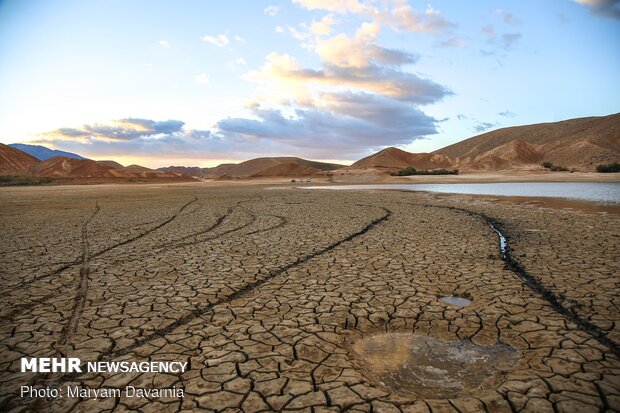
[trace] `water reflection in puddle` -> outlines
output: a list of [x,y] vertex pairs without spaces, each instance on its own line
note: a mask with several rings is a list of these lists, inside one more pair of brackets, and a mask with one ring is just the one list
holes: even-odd
[[441,301],[461,308],[464,307],[468,306],[472,304],[472,301],[468,299],[460,297],[452,296],[444,296],[438,299]]
[[516,363],[519,357],[517,352],[509,346],[502,345],[488,346],[479,346],[467,340],[452,342],[425,336],[421,336],[408,333],[390,333],[381,335],[370,336],[356,342],[352,348],[365,362],[368,375],[390,389],[395,393],[413,395],[422,398],[450,398],[457,397],[481,386],[485,380],[499,371],[508,369]]

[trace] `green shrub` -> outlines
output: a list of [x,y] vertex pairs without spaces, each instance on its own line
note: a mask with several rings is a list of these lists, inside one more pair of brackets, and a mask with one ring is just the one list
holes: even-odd
[[620,163],[612,163],[610,164],[603,164],[599,165],[596,167],[596,171],[600,173],[616,173],[620,172]]
[[569,171],[569,169],[565,167],[561,166],[554,165],[553,163],[549,162],[545,162],[541,165],[545,168],[550,170],[551,171]]
[[52,183],[54,179],[47,177],[39,177],[17,176],[0,176],[0,186],[21,186],[42,185]]
[[459,175],[459,170],[455,169],[451,170],[442,168],[443,169],[423,170],[417,170],[413,167],[408,167],[403,169],[398,172],[398,176],[424,175]]

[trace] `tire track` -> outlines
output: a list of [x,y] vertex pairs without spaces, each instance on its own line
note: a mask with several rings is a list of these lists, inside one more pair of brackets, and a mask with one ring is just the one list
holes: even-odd
[[[103,354],[98,360],[110,359],[128,354],[135,349],[167,335],[179,327],[187,324],[198,318],[203,316],[211,312],[215,306],[229,303],[246,295],[278,276],[315,258],[325,254],[345,243],[353,240],[365,234],[378,225],[388,220],[393,213],[388,208],[365,205],[374,208],[380,208],[384,213],[380,217],[375,219],[357,231],[352,233],[345,237],[336,241],[317,251],[301,257],[290,263],[272,270],[264,277],[246,285],[240,289],[219,300],[214,303],[205,305],[194,310],[166,326],[158,329],[147,335],[140,338],[132,344],[120,349]],[[57,380],[53,381],[52,386],[69,381],[73,381],[85,373],[72,373],[60,376]]]
[[[171,216],[159,224],[135,236],[122,241],[90,255],[89,261],[102,255],[114,249],[138,240],[163,227],[174,220],[188,207],[192,204],[197,201],[197,196],[193,199],[185,204]],[[0,317],[0,321],[10,319],[21,313],[46,302],[52,298],[57,296],[58,292],[53,292],[30,302],[23,304],[14,305],[14,310],[7,314]],[[52,272],[42,276],[34,278],[33,280],[24,282],[18,287],[13,289],[9,289],[8,292],[17,290],[43,279],[58,275],[70,268],[83,263],[83,254],[81,258],[76,260],[57,269]]]
[[[188,206],[197,201],[197,197],[193,197],[195,198],[185,204],[171,216],[159,224],[135,236],[119,242],[93,254],[90,259],[98,257],[114,249],[128,244],[146,236],[168,224],[177,218],[179,214],[183,212]],[[78,265],[82,262],[82,258],[77,258],[73,261],[69,262],[66,264],[49,273],[36,277],[29,281],[24,281],[18,288],[22,288],[25,286],[31,285],[37,281],[57,275],[74,266]],[[10,291],[15,290],[16,288]]]
[[64,344],[70,336],[74,334],[77,329],[78,323],[83,310],[87,294],[90,275],[90,262],[88,232],[88,226],[101,209],[97,201],[94,212],[90,217],[82,226],[82,254],[80,270],[79,269],[80,281],[74,299],[71,316],[61,331],[61,336],[59,340],[59,344]]

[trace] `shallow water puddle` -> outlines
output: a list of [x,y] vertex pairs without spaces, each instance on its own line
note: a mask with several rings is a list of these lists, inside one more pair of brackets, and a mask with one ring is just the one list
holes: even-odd
[[368,376],[375,379],[381,384],[399,394],[415,395],[421,398],[450,398],[460,396],[483,385],[484,381],[499,371],[508,369],[518,361],[518,352],[506,345],[478,346],[468,340],[452,342],[426,336],[421,336],[408,333],[389,333],[363,338],[354,344],[353,349],[364,361]]
[[468,306],[472,304],[472,301],[468,299],[460,297],[454,296],[443,296],[438,299],[441,301],[461,308],[464,307]]

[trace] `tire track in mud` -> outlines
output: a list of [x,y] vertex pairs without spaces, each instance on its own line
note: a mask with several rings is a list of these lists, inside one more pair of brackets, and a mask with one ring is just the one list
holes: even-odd
[[[98,359],[110,359],[126,355],[135,349],[167,335],[179,327],[187,324],[200,317],[210,313],[215,306],[229,303],[234,300],[238,299],[253,291],[278,276],[315,258],[325,254],[333,250],[343,244],[353,240],[365,234],[381,223],[385,222],[392,216],[392,211],[386,208],[367,205],[364,206],[382,209],[383,214],[360,229],[310,254],[300,257],[296,260],[290,263],[272,270],[264,277],[246,285],[238,290],[221,299],[216,302],[197,308],[189,313],[166,326],[158,329],[147,335],[137,340],[132,344],[120,349],[103,354]],[[72,373],[61,376],[56,380],[52,381],[51,386],[74,380],[84,373]]]
[[74,299],[71,315],[61,332],[60,338],[58,344],[65,344],[68,338],[70,338],[75,332],[84,307],[88,291],[88,287],[90,275],[90,259],[89,250],[90,248],[88,236],[88,226],[100,210],[100,207],[97,201],[95,210],[88,220],[82,225],[82,252],[81,265],[79,270],[80,280]]
[[[171,216],[157,225],[133,237],[124,240],[101,250],[89,256],[90,261],[118,247],[123,246],[140,239],[165,226],[177,218],[185,209],[198,200],[195,196],[194,199],[185,204]],[[57,291],[36,299],[27,303],[14,306],[14,310],[7,314],[0,317],[0,320],[10,319],[19,314],[27,310],[45,302],[58,295]],[[82,263],[83,258],[79,258],[57,269],[50,273],[37,277],[30,281],[23,281],[18,287],[8,290],[8,292],[14,291],[30,285],[40,280],[49,278],[55,275],[59,275],[66,270]]]
[[463,213],[476,218],[482,221],[491,228],[491,230],[498,234],[500,255],[505,264],[505,268],[516,274],[522,282],[541,298],[548,303],[553,310],[561,315],[568,321],[576,325],[582,331],[586,333],[610,350],[616,357],[620,357],[620,345],[607,337],[607,333],[598,326],[578,314],[574,311],[563,306],[559,298],[549,289],[544,284],[540,279],[528,272],[523,264],[513,257],[510,246],[505,235],[506,224],[497,219],[488,216],[482,213],[458,207],[423,204],[409,204],[419,206],[435,208],[441,208]]

